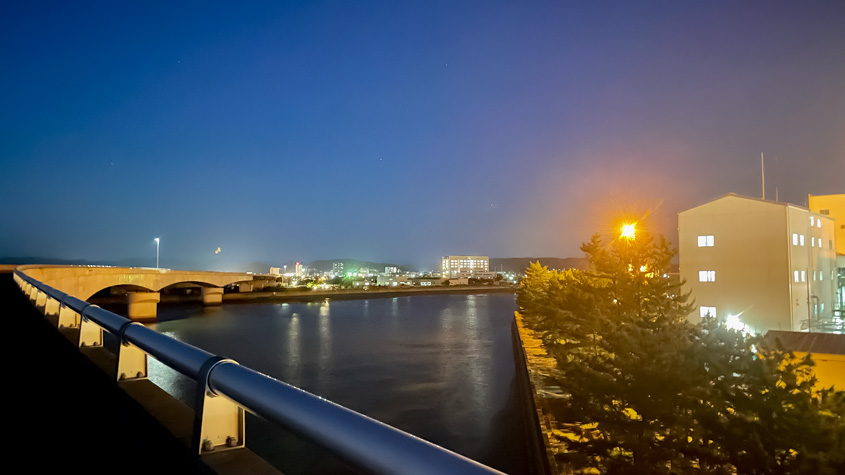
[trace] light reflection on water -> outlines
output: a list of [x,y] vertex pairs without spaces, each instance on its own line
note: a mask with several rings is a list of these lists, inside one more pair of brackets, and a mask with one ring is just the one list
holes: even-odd
[[[510,330],[514,306],[512,294],[489,294],[485,295],[438,295],[307,303],[226,305],[210,313],[196,307],[159,308],[161,322],[151,325],[157,331],[236,361],[269,375],[482,462],[512,473],[523,473],[522,430],[512,387],[514,372]],[[247,421],[247,446],[288,474],[342,472],[342,466],[312,447],[253,417]],[[193,401],[193,383],[155,362],[150,363],[150,379],[188,404]]]

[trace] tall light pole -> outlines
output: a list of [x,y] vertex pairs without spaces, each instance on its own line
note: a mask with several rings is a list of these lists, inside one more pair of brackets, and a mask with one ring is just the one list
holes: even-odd
[[156,267],[158,270],[159,266],[159,254],[160,242],[160,238],[156,237],[155,239],[156,245]]

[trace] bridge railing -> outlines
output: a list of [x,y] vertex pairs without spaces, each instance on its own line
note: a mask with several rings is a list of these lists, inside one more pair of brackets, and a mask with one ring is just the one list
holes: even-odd
[[102,331],[108,331],[120,341],[115,374],[117,380],[147,378],[147,354],[196,382],[198,386],[192,446],[198,454],[244,446],[244,410],[281,426],[325,448],[352,465],[372,473],[441,474],[488,474],[500,472],[441,447],[224,358],[158,333],[130,320],[50,287],[16,270],[13,279],[43,314],[59,316],[59,325],[78,327],[80,331],[80,346],[102,346]]

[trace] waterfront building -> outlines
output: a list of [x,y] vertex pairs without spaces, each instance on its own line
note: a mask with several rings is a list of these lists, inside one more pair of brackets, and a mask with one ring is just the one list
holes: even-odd
[[489,256],[465,256],[451,255],[442,257],[442,276],[449,279],[458,277],[458,274],[465,273],[471,276],[478,272],[489,272]]
[[679,213],[679,253],[680,275],[695,300],[696,307],[691,318],[713,315],[732,327],[763,334],[769,330],[804,331],[830,330],[834,324],[834,298],[836,291],[836,252],[833,218],[793,204],[761,200],[732,193]]
[[384,272],[384,273],[388,275],[397,274],[399,273],[399,268],[394,266],[386,266]]
[[336,276],[343,276],[344,274],[344,263],[342,262],[333,262],[332,267],[332,274]]

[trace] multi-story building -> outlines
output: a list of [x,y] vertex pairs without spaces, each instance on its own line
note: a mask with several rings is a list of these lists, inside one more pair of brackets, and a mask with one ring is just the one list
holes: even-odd
[[342,262],[333,262],[332,267],[332,274],[336,276],[340,276],[344,275],[344,263]]
[[295,265],[295,276],[299,277],[303,276],[303,267],[301,263],[302,262],[296,262]]
[[835,304],[840,313],[845,311],[845,194],[835,194],[833,195],[809,195],[808,200],[808,206],[812,211],[823,215],[832,217],[834,219],[835,233],[835,247],[837,251],[838,285],[836,300]]
[[489,256],[444,256],[442,259],[442,278],[457,278],[459,274],[463,273],[471,275],[477,272],[489,272]]
[[771,330],[818,331],[833,318],[836,284],[834,221],[831,217],[799,206],[730,194],[679,213],[679,260],[681,277],[697,304],[692,318],[710,314],[734,326],[761,333]]

